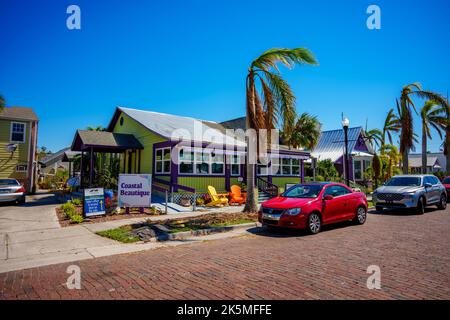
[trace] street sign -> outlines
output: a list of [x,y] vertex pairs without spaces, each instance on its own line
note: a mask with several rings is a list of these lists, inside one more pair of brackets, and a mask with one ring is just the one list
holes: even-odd
[[84,212],[84,216],[87,217],[101,215],[106,215],[105,208],[105,201],[104,192],[103,188],[90,188],[88,189],[84,189],[84,206],[83,204]]
[[118,201],[119,207],[128,207],[126,208],[135,207],[151,207],[151,174],[119,174]]

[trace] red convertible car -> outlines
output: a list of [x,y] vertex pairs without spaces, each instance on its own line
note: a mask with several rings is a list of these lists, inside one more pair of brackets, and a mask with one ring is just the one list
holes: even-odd
[[299,184],[290,188],[279,196],[262,203],[261,208],[258,214],[260,222],[264,225],[270,227],[280,227],[302,229],[306,229],[313,234],[319,233],[323,225],[344,221],[351,220],[358,224],[364,224],[367,217],[367,210],[368,206],[365,194],[361,192],[354,192],[344,184],[336,183],[310,183],[306,184]]
[[450,195],[450,177],[445,177],[442,181],[442,183],[444,186],[446,190],[447,194],[447,199]]

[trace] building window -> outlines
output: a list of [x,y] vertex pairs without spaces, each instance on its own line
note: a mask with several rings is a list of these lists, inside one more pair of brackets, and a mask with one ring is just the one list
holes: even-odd
[[204,150],[202,151],[190,151],[186,148],[182,148],[179,153],[179,173],[182,174],[212,175],[223,175],[225,170],[224,155],[222,154],[217,154],[213,152]]
[[18,172],[27,172],[28,167],[25,163],[24,165],[17,165],[15,171]]
[[239,176],[240,174],[240,157],[237,155],[233,155],[230,160],[231,164],[231,175],[234,176]]
[[166,148],[164,148],[156,149],[155,166],[155,172],[158,174],[166,174],[171,172],[170,168],[171,166],[171,158],[170,147]]
[[301,172],[301,168],[300,161],[299,159],[290,159],[284,158],[282,159],[281,160],[281,164],[276,165],[272,165],[272,175],[293,176],[299,176]]
[[26,126],[25,123],[13,122],[11,124],[10,140],[11,142],[15,142],[24,143],[25,141],[26,130]]
[[362,161],[360,160],[355,160],[354,163],[354,176],[355,180],[362,180]]

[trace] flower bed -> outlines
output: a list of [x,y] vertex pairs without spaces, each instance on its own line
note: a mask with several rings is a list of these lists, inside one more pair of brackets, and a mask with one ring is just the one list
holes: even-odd
[[257,213],[240,213],[218,213],[206,214],[201,216],[188,218],[171,219],[164,221],[148,221],[144,223],[134,224],[113,229],[99,232],[96,234],[115,240],[126,243],[132,242],[136,242],[140,240],[149,241],[162,234],[175,234],[180,232],[204,230],[213,228],[222,229],[224,227],[242,224],[246,223],[257,222]]
[[83,209],[82,202],[78,200],[72,200],[56,208],[56,212],[59,222],[60,226],[65,227],[77,224],[89,224],[123,219],[147,217],[150,215],[160,215],[161,212],[153,210],[150,208],[144,208],[143,214],[138,208],[131,208],[129,213],[126,213],[124,208],[118,213],[114,211],[112,206],[106,210],[106,215],[100,216],[95,216],[87,218],[83,218]]

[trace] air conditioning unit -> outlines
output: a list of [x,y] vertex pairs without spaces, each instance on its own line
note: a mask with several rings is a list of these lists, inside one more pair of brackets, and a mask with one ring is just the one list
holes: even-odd
[[5,146],[7,152],[11,153],[15,152],[17,148],[17,144],[8,144],[7,146],[6,144],[6,148]]

